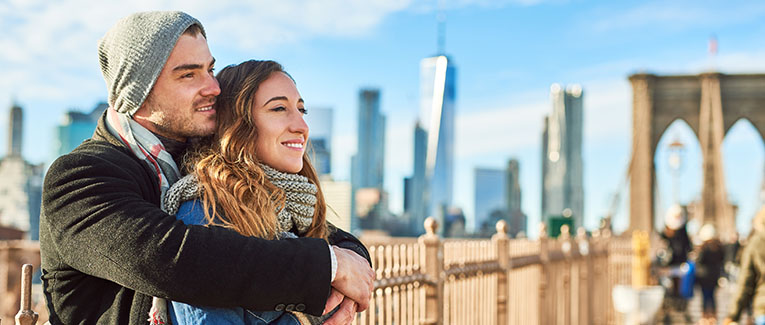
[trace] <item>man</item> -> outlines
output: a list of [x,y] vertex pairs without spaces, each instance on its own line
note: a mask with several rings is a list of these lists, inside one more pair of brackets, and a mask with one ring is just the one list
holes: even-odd
[[752,226],[750,236],[743,250],[741,257],[740,272],[738,276],[735,293],[733,297],[729,313],[723,324],[736,324],[740,319],[745,310],[750,308],[752,312],[752,317],[749,322],[757,325],[761,325],[765,324],[765,207],[761,207],[760,211],[756,214],[752,220]]
[[324,240],[309,238],[273,241],[241,236],[234,231],[217,227],[187,226],[161,210],[160,203],[168,187],[181,176],[177,164],[190,138],[209,135],[215,128],[215,112],[211,107],[220,91],[213,74],[214,60],[209,51],[201,23],[189,15],[179,12],[148,12],[131,15],[118,22],[99,43],[99,59],[108,90],[110,107],[101,119],[92,138],[67,155],[62,156],[51,165],[44,183],[40,236],[44,290],[52,324],[146,324],[153,296],[200,305],[226,307],[239,306],[255,310],[292,310],[318,315],[340,304],[341,308],[326,324],[345,324],[351,321],[355,312],[368,308],[375,273],[361,256],[369,257],[362,244],[346,232],[336,231],[330,236],[331,248]]

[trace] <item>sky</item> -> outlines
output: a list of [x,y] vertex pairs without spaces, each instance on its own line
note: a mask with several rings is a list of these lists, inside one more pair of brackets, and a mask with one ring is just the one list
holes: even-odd
[[[543,117],[552,110],[548,92],[552,83],[580,84],[584,90],[584,156],[585,226],[592,229],[615,205],[614,225],[617,230],[627,227],[629,196],[624,178],[630,155],[632,92],[627,76],[640,71],[661,75],[696,74],[712,70],[728,73],[765,73],[765,1],[705,1],[453,0],[419,1],[407,0],[241,1],[139,0],[135,1],[33,0],[0,0],[0,123],[0,157],[7,151],[8,108],[14,100],[24,108],[24,156],[29,162],[49,164],[53,157],[54,128],[67,110],[89,111],[107,97],[96,55],[96,42],[118,19],[138,10],[183,10],[202,21],[218,68],[250,59],[272,59],[282,63],[295,80],[307,107],[326,107],[334,109],[333,177],[338,180],[350,180],[350,156],[356,152],[356,125],[359,89],[369,87],[381,89],[381,111],[387,116],[385,189],[389,192],[392,212],[402,212],[403,178],[412,174],[413,129],[419,113],[419,60],[437,53],[437,18],[439,6],[445,18],[445,51],[457,66],[455,204],[463,209],[469,221],[473,219],[474,171],[475,167],[503,168],[511,157],[520,160],[523,211],[529,215],[529,235],[535,235],[539,218],[541,188],[540,147]],[[739,206],[738,229],[748,231],[749,221],[761,203],[765,147],[753,127],[745,121],[737,123],[723,142],[724,166],[729,199]],[[676,197],[683,204],[700,197],[701,172],[700,147],[686,124],[677,121],[663,136],[656,153],[658,192],[657,221]],[[681,170],[674,172],[667,165],[667,145],[678,138],[686,144]],[[718,53],[712,56],[707,48],[711,37],[718,39]]]

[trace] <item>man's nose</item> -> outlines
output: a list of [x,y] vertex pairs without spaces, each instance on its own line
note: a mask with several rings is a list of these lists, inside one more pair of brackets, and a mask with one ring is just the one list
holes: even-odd
[[206,96],[218,96],[221,92],[218,81],[217,80],[213,75],[209,75],[205,80],[205,84],[201,92],[201,95]]

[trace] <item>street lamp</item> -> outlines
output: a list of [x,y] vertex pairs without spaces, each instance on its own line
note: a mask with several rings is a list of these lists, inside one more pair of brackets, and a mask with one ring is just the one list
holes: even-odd
[[669,152],[669,159],[668,163],[673,175],[674,186],[673,193],[674,199],[674,203],[680,204],[679,200],[680,182],[679,178],[681,170],[683,166],[683,161],[685,150],[685,145],[678,139],[680,138],[676,138],[673,142],[669,144],[668,148]]

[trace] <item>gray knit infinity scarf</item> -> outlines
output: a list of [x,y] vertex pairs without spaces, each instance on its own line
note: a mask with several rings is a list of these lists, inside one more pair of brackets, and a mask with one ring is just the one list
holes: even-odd
[[276,211],[279,228],[282,232],[288,232],[295,227],[297,235],[304,235],[309,229],[312,222],[317,200],[316,195],[318,191],[317,187],[306,177],[301,175],[282,172],[264,164],[260,164],[270,182],[284,191],[286,200],[284,208]]
[[[276,207],[278,226],[281,233],[288,233],[294,229],[298,235],[303,235],[309,230],[312,223],[317,200],[316,195],[319,189],[306,177],[301,175],[282,172],[264,164],[260,164],[268,180],[277,187],[283,190],[285,194],[285,205],[283,209]],[[178,208],[182,202],[195,199],[200,196],[200,187],[195,176],[191,174],[184,177],[173,185],[165,195],[164,204],[166,212],[173,215],[177,213]],[[293,237],[285,234],[281,237]]]

